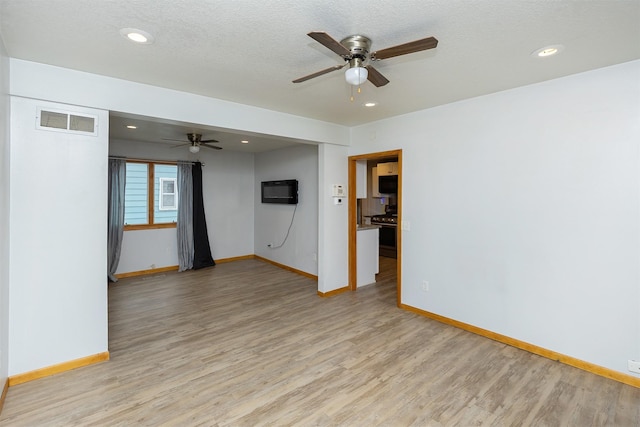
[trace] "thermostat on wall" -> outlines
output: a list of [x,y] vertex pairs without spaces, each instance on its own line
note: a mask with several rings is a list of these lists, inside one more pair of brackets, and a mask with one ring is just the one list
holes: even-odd
[[345,197],[345,191],[343,185],[338,184],[334,184],[333,187],[333,197],[338,197],[342,198]]

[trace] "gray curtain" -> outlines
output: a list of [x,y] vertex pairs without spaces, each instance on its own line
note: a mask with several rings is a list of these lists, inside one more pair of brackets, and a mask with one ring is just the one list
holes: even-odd
[[126,161],[123,159],[109,159],[108,206],[108,279],[113,282],[117,281],[115,274],[119,261],[123,237],[124,221],[124,204],[125,192],[126,170]]
[[194,254],[193,219],[193,187],[192,166],[192,162],[178,162],[177,168],[178,170],[177,176],[178,180],[178,204],[177,227],[177,241],[179,268],[180,272],[193,268]]

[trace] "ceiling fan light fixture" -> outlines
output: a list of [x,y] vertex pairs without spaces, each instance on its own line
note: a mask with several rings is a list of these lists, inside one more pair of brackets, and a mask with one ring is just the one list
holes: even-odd
[[192,145],[189,147],[189,151],[194,154],[198,153],[200,151],[200,147],[197,145]]
[[359,86],[364,83],[367,79],[368,75],[368,70],[363,67],[354,67],[346,70],[345,74],[345,78],[347,83],[355,86]]

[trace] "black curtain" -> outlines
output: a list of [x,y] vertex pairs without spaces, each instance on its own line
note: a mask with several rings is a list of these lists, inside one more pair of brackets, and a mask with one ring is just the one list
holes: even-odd
[[193,269],[195,270],[216,265],[211,254],[207,230],[203,200],[202,177],[202,165],[199,161],[192,165],[193,191],[193,230],[194,250]]

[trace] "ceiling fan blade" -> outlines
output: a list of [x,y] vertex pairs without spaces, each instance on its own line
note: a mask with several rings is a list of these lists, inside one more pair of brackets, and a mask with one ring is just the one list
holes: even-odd
[[202,144],[201,143],[200,147],[204,147],[216,150],[222,150],[222,147],[217,146],[213,146]]
[[425,50],[435,48],[439,41],[433,37],[429,37],[423,39],[417,40],[374,52],[370,55],[372,60],[380,60]]
[[175,145],[174,144],[171,148],[183,147],[184,146],[191,145],[193,144],[188,142],[186,143]]
[[365,67],[368,71],[368,75],[367,79],[373,84],[377,87],[380,87],[385,85],[389,83],[389,80],[378,71],[372,66],[368,65]]
[[342,64],[344,65],[337,65],[317,72],[297,79],[292,81],[294,82],[292,83],[298,83],[303,82],[330,72],[333,71],[343,68],[346,64]]
[[351,56],[351,51],[344,46],[325,32],[311,32],[307,34],[307,35],[315,40],[332,51],[341,56]]
[[181,142],[185,142],[185,140],[183,139],[174,139],[162,138],[162,140],[166,141]]
[[219,143],[220,141],[213,139],[209,139],[211,140],[201,140],[200,143]]

